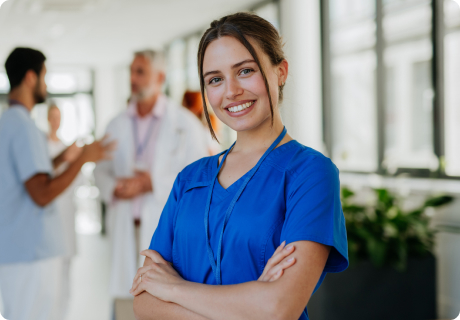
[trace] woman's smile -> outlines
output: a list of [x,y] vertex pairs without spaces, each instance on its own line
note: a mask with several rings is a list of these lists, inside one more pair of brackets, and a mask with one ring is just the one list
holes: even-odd
[[244,100],[246,101],[241,101],[227,105],[224,109],[228,115],[232,116],[233,117],[239,117],[247,114],[253,110],[257,100]]

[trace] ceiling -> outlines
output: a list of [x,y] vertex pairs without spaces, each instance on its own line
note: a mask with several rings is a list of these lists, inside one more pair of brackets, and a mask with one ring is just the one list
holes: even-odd
[[160,48],[176,37],[206,28],[212,20],[229,13],[251,7],[262,0],[93,0],[7,0],[0,8],[0,59],[2,65],[10,51],[17,46],[27,46],[41,49],[48,58],[48,64],[57,65],[84,65],[89,66],[126,64],[130,59],[133,51],[147,47]]

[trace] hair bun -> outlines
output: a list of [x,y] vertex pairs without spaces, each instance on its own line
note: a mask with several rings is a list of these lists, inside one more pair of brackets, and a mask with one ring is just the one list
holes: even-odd
[[226,21],[228,17],[229,16],[226,16],[222,17],[222,18],[218,20],[214,20],[211,24],[211,28],[220,28]]

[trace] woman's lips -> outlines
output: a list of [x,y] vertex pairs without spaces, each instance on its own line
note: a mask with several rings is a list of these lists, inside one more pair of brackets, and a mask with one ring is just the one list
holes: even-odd
[[257,100],[255,100],[250,106],[240,111],[232,112],[228,110],[231,108],[225,108],[225,112],[232,117],[239,117],[244,115],[252,111],[257,102]]

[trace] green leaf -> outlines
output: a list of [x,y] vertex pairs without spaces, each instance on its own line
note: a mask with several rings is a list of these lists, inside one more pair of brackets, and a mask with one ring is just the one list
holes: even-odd
[[377,241],[379,240],[372,238],[368,240],[367,250],[369,255],[370,260],[378,267],[383,266],[385,259],[387,248],[385,243],[381,241]]
[[349,189],[345,187],[343,187],[341,191],[342,197],[343,199],[347,199],[355,194],[354,193],[354,192]]
[[424,205],[426,207],[436,207],[444,205],[449,203],[453,201],[454,198],[451,196],[444,195],[444,196],[433,197],[427,200],[426,201]]

